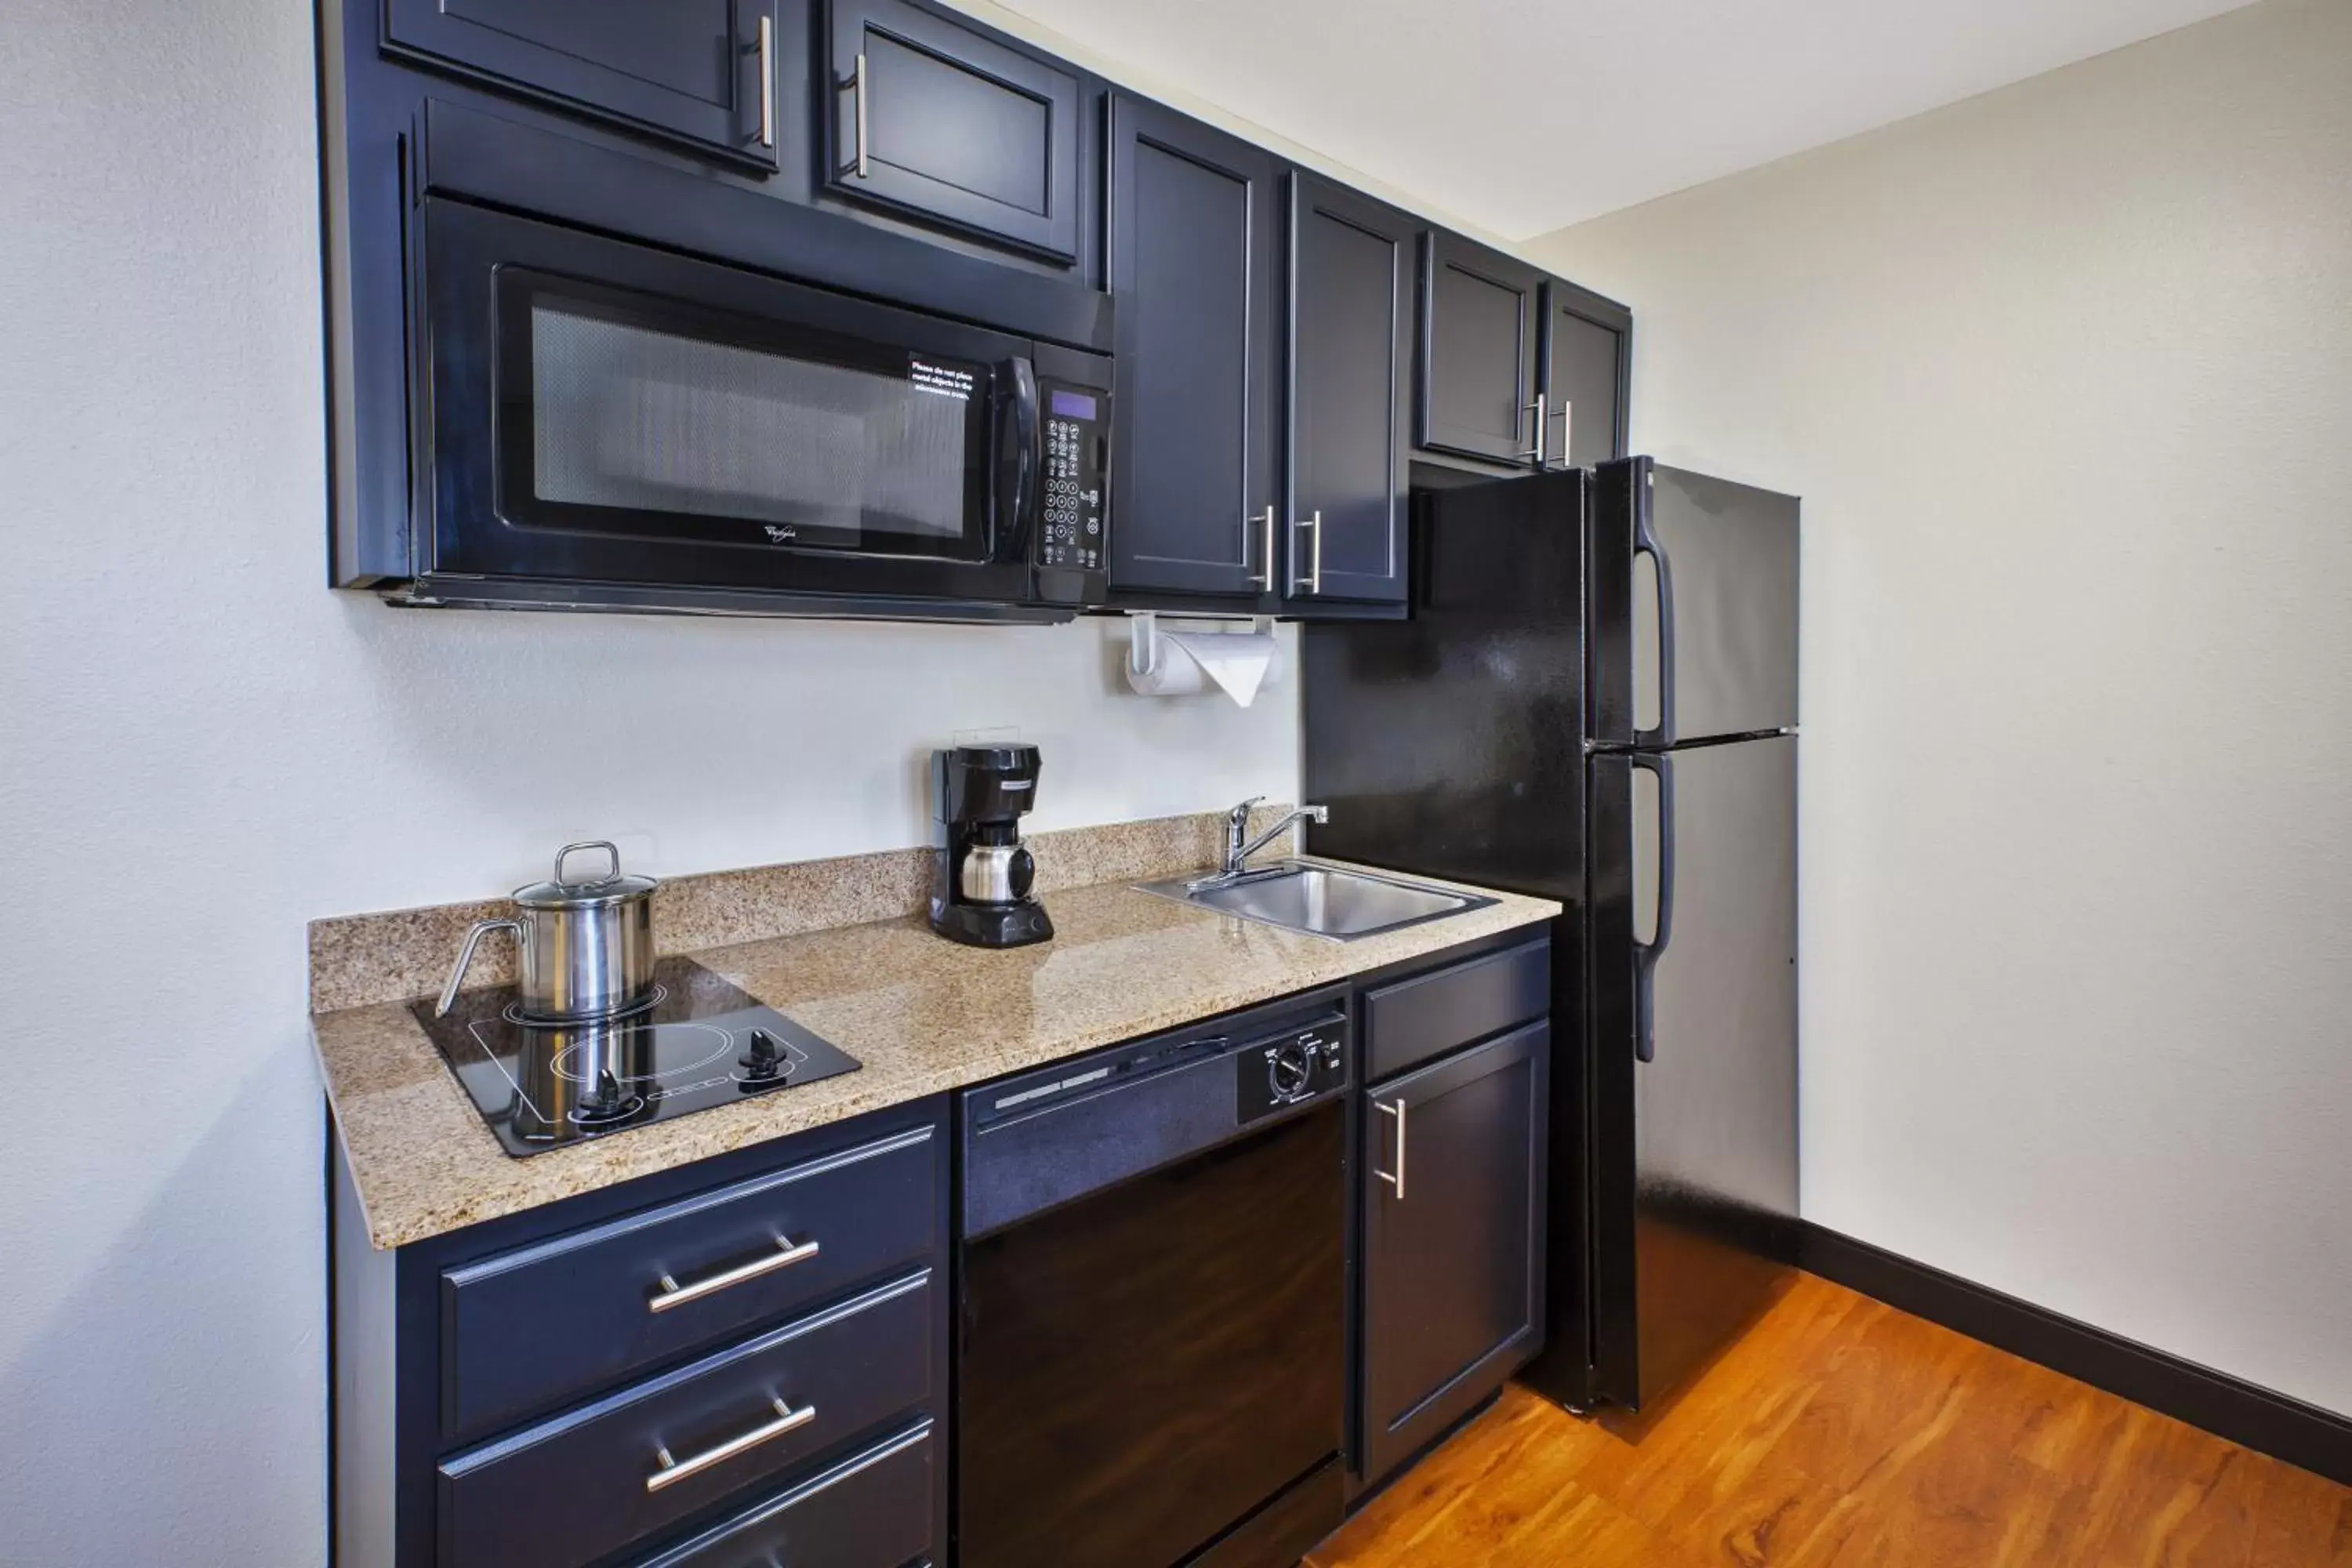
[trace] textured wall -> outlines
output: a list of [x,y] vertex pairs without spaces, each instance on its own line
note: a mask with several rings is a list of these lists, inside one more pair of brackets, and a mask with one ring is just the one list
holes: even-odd
[[111,3],[12,10],[0,49],[0,503],[7,563],[0,574],[0,812],[9,886],[0,926],[16,1017],[0,1037],[13,1102],[0,1147],[0,1560],[14,1564],[318,1563],[324,1554],[325,1426],[320,1107],[304,1033],[303,922],[311,916],[494,894],[543,871],[544,852],[568,837],[616,833],[656,873],[909,845],[924,831],[919,752],[959,728],[1013,725],[1046,749],[1038,824],[1051,827],[1219,806],[1253,793],[1296,799],[1296,687],[1275,689],[1245,714],[1217,697],[1156,703],[1113,694],[1107,624],[1018,630],[407,613],[326,589],[311,26],[306,5]]
[[1564,231],[1529,248],[1637,311],[1633,442],[1666,460],[1802,493],[1806,504],[1802,853],[1804,1211],[1811,1219],[2340,1412],[2352,1403],[2352,7],[2337,0],[2275,0],[1908,122]]

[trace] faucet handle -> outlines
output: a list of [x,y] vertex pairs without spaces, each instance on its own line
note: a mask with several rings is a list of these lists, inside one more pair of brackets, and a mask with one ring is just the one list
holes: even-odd
[[1228,815],[1230,822],[1238,829],[1245,826],[1253,808],[1263,802],[1265,796],[1256,795],[1245,799],[1232,808]]

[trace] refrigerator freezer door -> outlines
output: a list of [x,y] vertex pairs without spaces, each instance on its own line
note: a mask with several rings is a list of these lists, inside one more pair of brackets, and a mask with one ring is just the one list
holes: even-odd
[[1595,891],[1591,909],[1595,1184],[1594,1250],[1596,1377],[1601,1395],[1637,1406],[1678,1384],[1759,1310],[1785,1267],[1797,1210],[1795,824],[1797,740],[1775,737],[1652,754],[1596,756],[1591,781]]
[[1795,499],[1634,458],[1605,465],[1597,471],[1588,569],[1591,590],[1591,734],[1597,744],[1660,748],[1696,740],[1791,729],[1797,725],[1799,503]]

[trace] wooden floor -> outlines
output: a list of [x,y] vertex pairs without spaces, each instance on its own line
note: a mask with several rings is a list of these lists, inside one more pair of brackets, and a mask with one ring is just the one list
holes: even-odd
[[1667,1406],[1614,1429],[1574,1417],[1517,1388],[1381,1497],[1307,1560],[1313,1568],[1426,1568],[1437,1564],[1660,1564],[1666,1568],[1907,1565],[2352,1565],[2352,1491],[1806,1275],[1800,1276],[1769,1314]]

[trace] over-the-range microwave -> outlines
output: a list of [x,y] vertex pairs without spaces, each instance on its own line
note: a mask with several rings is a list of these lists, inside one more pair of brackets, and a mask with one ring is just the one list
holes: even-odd
[[1001,620],[1060,620],[1104,598],[1112,362],[1108,356],[448,196],[426,195],[416,204],[411,254],[422,275],[411,296],[413,485],[406,579],[380,585],[394,602],[415,605]]

